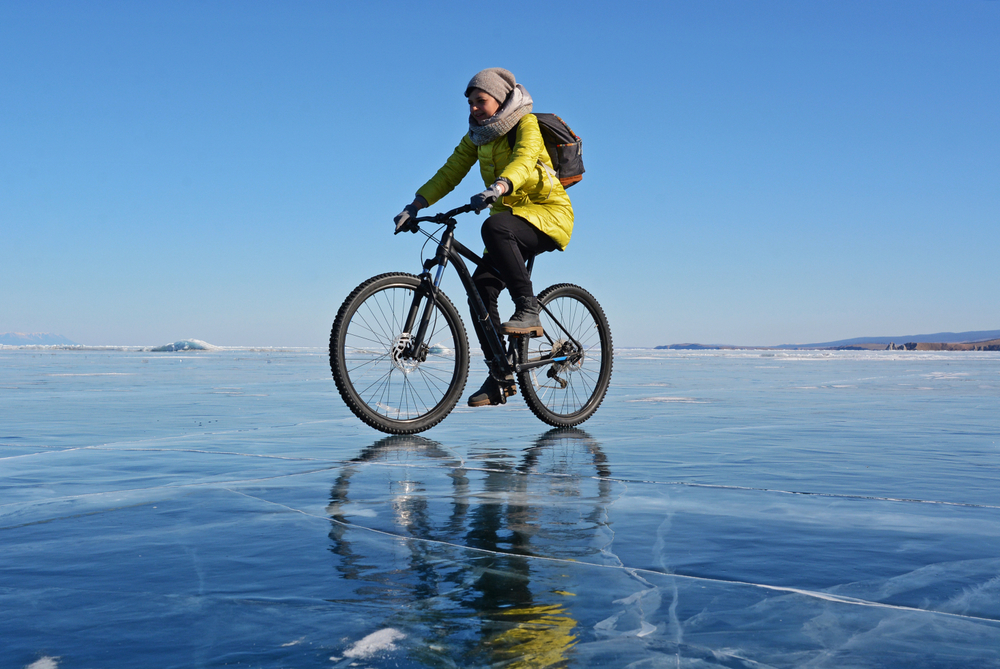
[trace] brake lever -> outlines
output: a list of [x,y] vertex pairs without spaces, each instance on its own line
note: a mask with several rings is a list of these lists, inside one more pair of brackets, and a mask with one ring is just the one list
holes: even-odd
[[414,222],[408,222],[402,226],[401,226],[394,231],[394,236],[406,231],[411,232],[415,234],[419,232],[420,230],[418,223]]

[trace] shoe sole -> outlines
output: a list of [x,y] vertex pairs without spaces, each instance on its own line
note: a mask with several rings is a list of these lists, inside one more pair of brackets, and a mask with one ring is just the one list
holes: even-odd
[[520,336],[527,335],[531,337],[540,337],[544,335],[544,331],[542,327],[519,328],[507,327],[503,327],[501,330],[501,334],[508,335],[516,335]]
[[[468,407],[497,406],[504,403],[500,401],[494,402],[488,398],[474,402],[470,399],[467,403]],[[504,391],[507,397],[509,397],[517,394],[516,386]]]
[[500,402],[493,403],[488,397],[486,400],[480,401],[475,402],[469,401],[467,406],[475,408],[486,406],[495,406],[501,404]]

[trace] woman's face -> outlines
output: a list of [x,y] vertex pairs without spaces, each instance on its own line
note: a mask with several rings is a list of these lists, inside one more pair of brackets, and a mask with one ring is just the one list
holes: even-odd
[[494,98],[480,89],[474,89],[470,93],[468,100],[472,117],[480,124],[494,115],[500,107],[500,103]]

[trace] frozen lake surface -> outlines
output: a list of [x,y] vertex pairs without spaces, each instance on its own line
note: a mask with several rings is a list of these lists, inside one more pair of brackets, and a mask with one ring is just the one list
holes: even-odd
[[[594,418],[577,430],[549,431],[515,397],[506,407],[458,410],[423,436],[388,438],[362,425],[340,402],[322,350],[174,352],[7,349],[0,358],[0,667],[698,667],[1000,667],[1000,353],[618,351],[610,395]],[[469,389],[481,381],[477,364]]]

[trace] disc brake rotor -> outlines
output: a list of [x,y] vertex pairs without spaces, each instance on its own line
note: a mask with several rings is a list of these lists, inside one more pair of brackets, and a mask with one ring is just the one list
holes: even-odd
[[411,334],[403,332],[397,337],[391,350],[390,357],[394,366],[406,375],[416,369],[420,364],[420,360],[406,355],[407,350],[411,339]]

